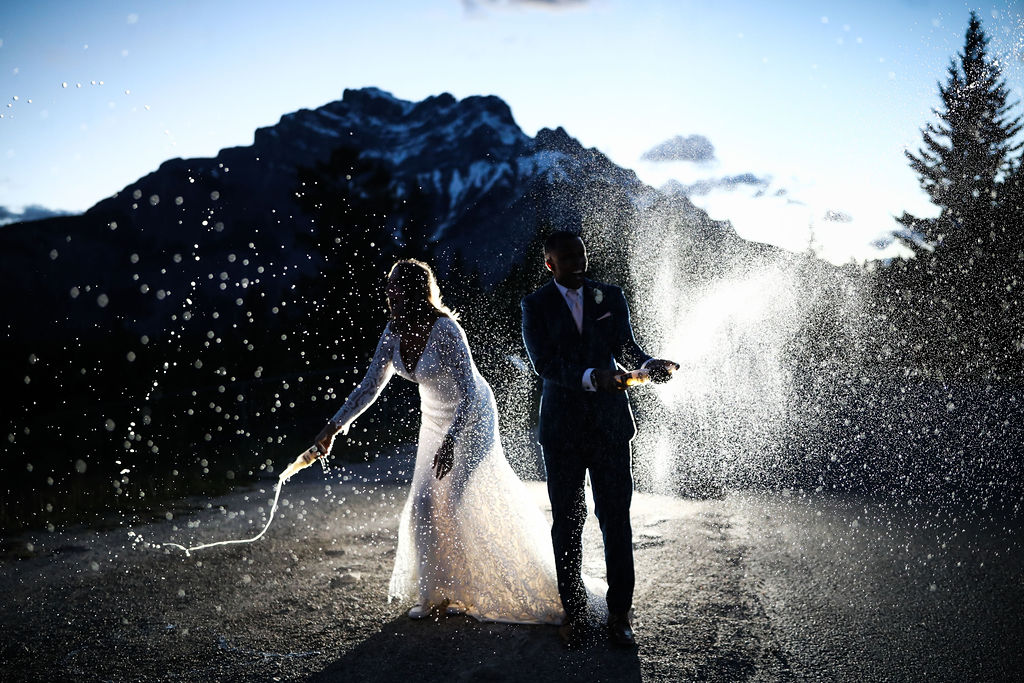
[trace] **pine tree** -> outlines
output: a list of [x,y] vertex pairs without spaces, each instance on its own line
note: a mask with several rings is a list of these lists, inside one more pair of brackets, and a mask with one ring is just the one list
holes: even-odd
[[1021,117],[1012,117],[1012,103],[999,64],[988,55],[988,42],[976,13],[971,13],[963,52],[950,63],[946,85],[938,84],[942,106],[934,111],[939,120],[922,128],[923,147],[905,153],[923,188],[940,212],[936,218],[921,218],[905,213],[897,221],[922,237],[924,244],[905,236],[902,241],[915,252],[917,258],[893,270],[889,295],[906,302],[913,310],[902,312],[916,326],[925,362],[945,373],[961,371],[986,373],[1006,364],[1008,349],[1013,348],[1004,316],[1007,306],[1006,279],[1019,264],[1010,258],[1019,228],[1007,223],[1002,190],[1015,171],[1022,143],[1014,141],[1022,129]]
[[[937,124],[929,123],[922,131],[924,146],[916,152],[905,152],[912,169],[918,173],[921,186],[941,212],[937,219],[921,219],[906,213],[898,221],[904,225],[921,233],[937,248],[962,253],[976,249],[978,233],[985,228],[998,199],[998,184],[1012,168],[1014,154],[1023,145],[1012,140],[1022,130],[1021,117],[1009,118],[1013,104],[1008,102],[1009,94],[998,63],[989,58],[987,51],[988,41],[977,15],[972,12],[965,38],[965,46],[957,61],[951,59],[946,86],[938,85],[943,109],[933,110],[940,120]],[[920,253],[918,245],[908,242],[907,246]]]

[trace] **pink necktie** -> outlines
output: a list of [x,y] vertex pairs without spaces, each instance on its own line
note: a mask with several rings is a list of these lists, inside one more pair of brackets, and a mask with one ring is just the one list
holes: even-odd
[[582,308],[578,292],[570,289],[565,291],[569,303],[571,312],[578,331],[582,334]]

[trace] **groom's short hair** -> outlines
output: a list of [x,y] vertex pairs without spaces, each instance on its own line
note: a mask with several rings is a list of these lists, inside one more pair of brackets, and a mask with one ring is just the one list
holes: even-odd
[[544,245],[544,254],[546,255],[556,250],[571,241],[582,240],[579,234],[566,230],[558,230],[549,234],[545,240]]

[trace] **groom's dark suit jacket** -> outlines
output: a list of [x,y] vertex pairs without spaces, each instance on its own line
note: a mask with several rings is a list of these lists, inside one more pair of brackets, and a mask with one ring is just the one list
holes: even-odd
[[582,333],[578,330],[563,296],[553,280],[522,300],[524,341],[533,367],[543,380],[538,439],[542,445],[554,447],[585,441],[627,441],[635,435],[635,427],[626,392],[591,392],[583,390],[582,379],[587,368],[616,369],[616,361],[627,369],[634,369],[650,358],[635,342],[627,304],[621,288],[585,279],[583,290],[583,314]]

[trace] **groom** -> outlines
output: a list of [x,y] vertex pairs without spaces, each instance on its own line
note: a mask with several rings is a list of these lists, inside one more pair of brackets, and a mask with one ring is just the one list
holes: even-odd
[[544,243],[545,263],[554,279],[522,300],[523,336],[530,360],[543,381],[539,431],[553,516],[552,535],[559,591],[567,617],[560,634],[571,648],[582,645],[588,601],[581,576],[582,558],[582,531],[587,513],[584,490],[585,474],[589,469],[596,514],[603,534],[608,584],[608,636],[616,646],[635,647],[629,616],[634,585],[632,539],[629,512],[632,490],[630,442],[635,430],[622,372],[616,362],[630,370],[644,365],[655,381],[667,381],[677,364],[648,356],[634,340],[626,301],[620,288],[586,279],[587,254],[581,237],[568,231],[556,231]]

